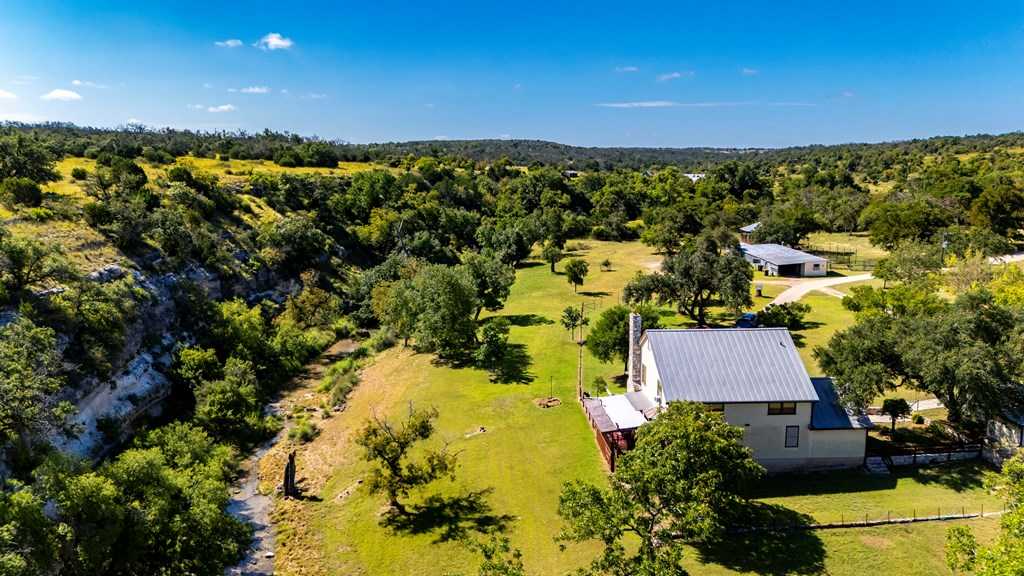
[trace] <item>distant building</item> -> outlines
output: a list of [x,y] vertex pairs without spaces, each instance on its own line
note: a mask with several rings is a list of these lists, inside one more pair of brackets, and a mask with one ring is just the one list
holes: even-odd
[[695,183],[704,178],[705,178],[706,174],[704,173],[683,173],[688,178],[694,183]]
[[590,421],[606,441],[601,451],[614,453],[629,449],[634,441],[634,431],[671,402],[691,401],[704,403],[710,410],[721,412],[727,422],[744,430],[743,443],[752,449],[754,458],[771,472],[859,467],[864,463],[867,433],[872,424],[866,416],[853,416],[843,409],[830,378],[811,378],[806,371],[789,332],[783,328],[659,330],[639,331],[639,315],[631,315],[628,393],[587,399],[585,403]]
[[753,235],[759,227],[761,223],[759,222],[755,222],[739,228],[740,240],[743,243],[750,243],[753,237]]
[[749,244],[741,243],[741,248],[746,259],[759,270],[770,276],[787,276],[794,277],[825,276],[828,271],[828,259],[777,244]]

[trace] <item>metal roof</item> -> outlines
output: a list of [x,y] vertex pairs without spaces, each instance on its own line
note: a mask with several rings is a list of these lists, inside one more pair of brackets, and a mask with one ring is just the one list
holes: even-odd
[[819,430],[830,430],[861,429],[873,427],[868,416],[851,416],[842,405],[836,392],[831,378],[825,377],[810,378],[820,400],[812,406],[811,428]]
[[746,233],[751,233],[757,230],[761,223],[758,221],[739,228],[740,231]]
[[775,402],[818,401],[818,396],[788,331],[783,328],[760,328],[754,329],[732,328],[728,329],[647,330],[643,337],[650,343],[666,401],[694,401],[712,403],[747,402]]
[[618,429],[635,429],[648,421],[643,413],[635,408],[627,397],[623,394],[600,397],[604,410],[608,417],[614,422]]
[[777,244],[741,244],[741,248],[743,252],[757,258],[776,265],[783,265],[809,263],[822,263],[827,262],[827,259],[781,245]]

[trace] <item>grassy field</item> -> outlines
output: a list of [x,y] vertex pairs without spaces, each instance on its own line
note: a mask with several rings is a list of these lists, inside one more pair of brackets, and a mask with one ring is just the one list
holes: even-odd
[[821,375],[822,371],[813,357],[813,351],[816,346],[824,346],[835,332],[851,325],[854,321],[854,313],[843,307],[841,298],[815,291],[812,291],[800,301],[810,306],[810,311],[804,320],[807,328],[793,333],[800,354],[808,371],[812,375]]
[[[280,574],[359,574],[474,573],[477,559],[456,539],[481,527],[500,527],[523,552],[529,574],[563,574],[587,562],[595,548],[575,545],[562,552],[553,539],[561,524],[556,512],[560,484],[574,478],[600,483],[606,471],[581,411],[573,399],[578,349],[558,322],[563,307],[583,304],[591,318],[619,300],[622,284],[657,258],[639,243],[620,244],[588,241],[589,247],[578,254],[591,264],[591,273],[577,295],[562,275],[553,275],[544,264],[530,264],[520,269],[506,308],[496,314],[512,320],[511,341],[523,347],[523,384],[496,384],[482,371],[436,365],[429,356],[395,348],[380,355],[368,369],[343,413],[319,422],[321,435],[297,451],[300,483],[312,497],[303,501],[279,501],[274,517],[279,533],[277,559]],[[439,409],[438,440],[459,453],[460,465],[455,481],[445,481],[411,496],[418,513],[401,525],[381,526],[383,501],[359,486],[368,471],[351,436],[369,416],[398,418],[411,404]],[[799,572],[811,565],[835,574],[859,573],[853,561],[859,553],[897,559],[916,553],[923,557],[918,565],[900,567],[907,574],[930,574],[941,562],[945,525],[803,533],[778,538],[771,551],[759,546],[742,556],[709,549],[695,550],[691,557],[695,572],[716,574],[742,572],[776,573]],[[990,502],[973,481],[974,471],[960,473],[962,486],[927,473],[878,481],[856,473],[770,482],[759,495],[795,515],[809,513],[819,517],[893,508],[899,501],[949,504]],[[807,351],[847,320],[836,297],[811,293],[812,327],[800,335]],[[264,489],[270,490],[280,476],[286,452],[296,447],[286,444],[275,448],[261,464]],[[584,381],[590,390],[595,376],[610,379],[623,371],[620,363],[605,364],[583,352]],[[558,408],[540,409],[533,401],[551,394],[564,400]],[[665,310],[665,325],[690,325],[687,321]],[[767,294],[754,305],[761,308],[782,286],[766,285]],[[602,273],[598,264],[608,257],[613,270]],[[314,397],[308,390],[297,390],[294,397]],[[750,543],[735,541],[730,546],[741,547]]]
[[214,174],[222,178],[230,178],[240,176],[247,176],[252,173],[326,174],[335,175],[347,175],[362,171],[377,169],[387,169],[384,166],[370,163],[356,162],[340,162],[337,168],[303,167],[288,168],[280,166],[270,160],[243,160],[235,159],[225,160],[185,156],[177,159],[178,164],[192,166],[206,172]]
[[804,246],[812,246],[816,248],[837,251],[846,251],[851,250],[856,252],[856,258],[861,259],[873,260],[887,256],[887,250],[871,245],[866,232],[843,233],[815,232],[809,235],[808,240],[804,242]]

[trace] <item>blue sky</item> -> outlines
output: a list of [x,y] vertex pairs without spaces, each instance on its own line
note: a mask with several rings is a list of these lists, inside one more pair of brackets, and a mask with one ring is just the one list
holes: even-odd
[[468,2],[197,2],[35,1],[5,0],[0,7],[0,119],[68,121],[113,127],[133,120],[151,126],[258,131],[267,128],[359,142],[444,138],[533,138],[595,146],[772,146],[900,139],[945,134],[993,133],[1024,129],[1024,2],[738,2]]

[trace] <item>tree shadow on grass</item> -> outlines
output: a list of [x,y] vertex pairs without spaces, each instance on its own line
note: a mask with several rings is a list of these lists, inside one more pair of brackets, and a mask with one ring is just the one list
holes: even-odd
[[586,297],[600,298],[610,296],[612,293],[605,291],[579,291],[578,295]]
[[436,533],[435,543],[439,543],[463,539],[471,533],[487,534],[504,531],[515,518],[509,515],[495,514],[486,499],[493,491],[492,487],[455,496],[431,495],[421,503],[409,506],[405,512],[391,512],[383,518],[382,525],[396,532],[413,535],[431,533]]
[[884,476],[867,474],[859,470],[842,470],[801,474],[782,474],[770,476],[762,480],[752,487],[747,496],[753,498],[766,498],[864,492],[895,489],[897,482],[896,475]]
[[507,343],[504,356],[498,366],[493,367],[491,381],[504,384],[528,384],[534,380],[534,376],[530,371],[532,360],[525,345],[516,343]]
[[913,476],[919,483],[927,485],[937,484],[957,492],[961,492],[983,488],[986,475],[989,471],[982,463],[978,463],[941,465],[896,472],[898,476]]
[[545,262],[539,261],[522,261],[515,266],[516,269],[525,269],[549,265]]
[[541,315],[531,313],[529,314],[515,314],[499,316],[495,316],[487,318],[483,321],[488,321],[495,318],[505,318],[511,325],[519,327],[528,327],[540,325],[549,325],[555,322]]
[[824,562],[826,554],[824,544],[814,531],[798,527],[814,522],[811,517],[781,506],[758,503],[750,503],[738,514],[736,528],[715,541],[695,545],[701,562],[717,564],[734,571],[775,576],[794,574],[822,574],[825,570]]

